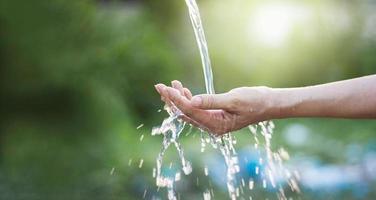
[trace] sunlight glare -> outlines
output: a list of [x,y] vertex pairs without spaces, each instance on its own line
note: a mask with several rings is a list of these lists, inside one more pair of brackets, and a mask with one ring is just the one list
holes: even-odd
[[291,5],[285,4],[272,4],[268,5],[263,5],[257,8],[251,18],[250,26],[251,34],[257,38],[254,38],[264,44],[271,46],[279,46],[285,41],[289,34],[291,30],[297,21],[302,19],[306,14],[305,10],[299,7]]

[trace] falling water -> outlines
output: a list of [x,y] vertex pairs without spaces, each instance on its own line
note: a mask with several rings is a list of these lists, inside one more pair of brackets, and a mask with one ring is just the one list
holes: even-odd
[[206,92],[209,94],[214,94],[215,92],[213,80],[213,75],[212,71],[210,58],[207,44],[203,27],[200,15],[199,9],[195,0],[185,0],[186,3],[188,8],[189,14],[194,31],[196,39],[200,53],[203,69],[205,80]]
[[[215,92],[213,80],[213,76],[208,48],[203,27],[200,15],[199,9],[195,0],[185,0],[187,5],[192,25],[194,31],[200,54],[201,58],[205,81],[206,91],[209,94],[214,94]],[[220,138],[217,138],[209,134],[209,139],[204,139],[204,135],[201,133],[201,141],[202,151],[204,151],[205,143],[210,143],[214,148],[218,148],[223,156],[225,160],[227,167],[227,186],[229,194],[232,199],[236,199],[236,175],[239,171],[238,158],[235,150],[233,146],[234,142],[230,134],[230,133]]]
[[[260,166],[264,166],[265,170],[261,171],[262,184],[265,189],[269,185],[278,190],[277,195],[279,199],[286,199],[284,191],[280,180],[286,180],[292,191],[299,191],[296,175],[288,170],[283,166],[283,162],[288,156],[287,152],[282,149],[276,153],[271,150],[271,142],[274,125],[272,121],[268,122],[262,122],[257,125],[249,126],[250,130],[254,137],[255,141],[255,147],[258,151],[260,155]],[[156,183],[158,187],[167,187],[168,199],[173,200],[177,199],[174,190],[174,182],[180,180],[180,171],[176,172],[175,176],[163,176],[162,169],[163,157],[167,149],[173,144],[178,152],[181,162],[182,170],[186,175],[190,174],[192,170],[191,163],[185,159],[183,149],[178,139],[186,124],[179,119],[180,111],[173,105],[170,107],[165,106],[165,110],[169,113],[169,117],[164,120],[161,126],[153,129],[152,135],[163,135],[163,143],[162,148],[157,157],[156,170],[153,169],[153,175],[156,179]],[[213,148],[218,149],[224,158],[227,168],[227,187],[230,198],[235,200],[239,195],[239,191],[242,191],[245,186],[244,178],[241,185],[237,181],[237,174],[240,170],[238,162],[238,157],[234,145],[236,141],[229,132],[221,137],[215,137],[211,134],[201,132],[201,152],[205,150],[206,144],[210,144]],[[215,94],[211,65],[208,48],[198,7],[195,0],[185,0],[188,8],[189,14],[197,42],[201,58],[205,80],[206,92],[209,94]],[[260,140],[258,135],[262,135],[264,139],[263,151],[266,155],[261,155]],[[249,189],[253,189],[255,183],[251,178],[249,181]],[[204,192],[204,199],[210,199],[210,192]],[[205,174],[208,175],[208,169],[205,167]],[[256,166],[256,175],[260,170]],[[266,157],[264,162],[262,157]]]
[[152,135],[158,135],[163,134],[163,139],[162,148],[160,152],[157,157],[156,168],[156,185],[159,187],[166,187],[168,194],[168,200],[176,200],[176,195],[174,191],[174,182],[180,180],[180,172],[176,172],[175,176],[164,176],[162,173],[162,167],[164,154],[171,144],[173,144],[178,152],[181,162],[183,171],[186,176],[192,172],[192,168],[190,162],[185,159],[183,149],[178,139],[183,129],[184,129],[185,123],[181,121],[178,117],[179,117],[180,113],[176,108],[172,108],[165,106],[165,110],[169,113],[169,117],[165,119],[160,127],[155,127],[152,131]]

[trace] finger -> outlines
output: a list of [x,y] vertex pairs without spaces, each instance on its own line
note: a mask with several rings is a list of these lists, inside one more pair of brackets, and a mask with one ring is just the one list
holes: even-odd
[[153,86],[155,87],[155,88],[158,93],[161,94],[161,90],[162,84],[157,84]]
[[231,101],[231,99],[230,95],[227,94],[229,93],[225,93],[221,94],[215,94],[213,95],[205,94],[194,96],[191,101],[193,106],[197,108],[204,109],[228,109],[230,105]]
[[183,97],[177,89],[170,87],[166,87],[165,92],[166,92],[168,97],[174,105],[178,107],[182,112],[189,116],[193,112],[193,108],[190,104],[190,101]]
[[201,124],[206,124],[209,120],[210,122],[210,115],[209,111],[205,110],[199,109],[192,107],[191,102],[180,94],[176,89],[167,86],[166,90],[168,93],[170,99],[177,108],[187,116],[193,120]]
[[190,100],[192,98],[192,94],[189,90],[189,89],[183,87],[183,86],[180,81],[175,80],[171,82],[173,88],[177,89],[178,91],[179,89],[180,94],[184,96],[188,99]]
[[161,96],[161,100],[166,103],[166,98],[163,96],[161,91],[162,91],[163,84],[157,84],[154,86],[156,90]]
[[172,107],[173,106],[170,99],[169,100],[169,96],[166,90],[167,86],[163,84],[157,84],[156,88],[159,88],[157,89],[161,96],[162,101],[163,101],[170,107]]
[[184,89],[180,81],[175,80],[171,82],[172,87],[176,89],[180,92],[181,95],[184,95]]
[[186,88],[183,88],[184,92],[184,96],[186,96],[188,100],[191,100],[192,98],[192,94],[190,90]]

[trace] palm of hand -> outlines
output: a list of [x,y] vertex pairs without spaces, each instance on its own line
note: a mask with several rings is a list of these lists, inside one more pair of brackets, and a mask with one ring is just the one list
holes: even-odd
[[168,105],[177,107],[182,113],[181,118],[185,121],[212,133],[219,135],[240,129],[252,123],[258,122],[263,120],[263,114],[266,102],[262,98],[265,88],[237,88],[227,93],[214,95],[200,95],[203,101],[202,101],[200,106],[195,105],[195,99],[192,99],[192,95],[190,91],[182,86],[180,82],[176,81],[172,81],[172,87],[168,87],[162,84],[157,85],[156,88],[161,95],[162,100]]

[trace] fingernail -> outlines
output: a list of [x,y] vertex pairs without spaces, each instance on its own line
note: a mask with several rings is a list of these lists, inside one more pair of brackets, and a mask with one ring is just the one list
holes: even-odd
[[164,87],[160,87],[160,92],[162,96],[166,96],[168,98],[169,95],[168,90]]
[[176,88],[176,84],[175,81],[171,81],[171,86],[174,88]]
[[160,94],[161,90],[161,84],[158,84],[154,85],[155,88]]
[[202,103],[202,98],[198,96],[196,96],[192,98],[192,105],[197,107],[201,105]]

